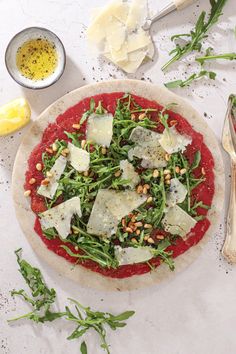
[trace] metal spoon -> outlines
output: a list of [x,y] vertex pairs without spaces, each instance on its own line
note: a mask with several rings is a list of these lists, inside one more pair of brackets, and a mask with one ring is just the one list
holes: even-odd
[[163,9],[159,11],[160,12],[151,18],[147,20],[143,26],[143,29],[149,31],[153,23],[169,14],[170,13],[176,10],[181,10],[193,3],[196,0],[173,0],[168,4],[163,8]]

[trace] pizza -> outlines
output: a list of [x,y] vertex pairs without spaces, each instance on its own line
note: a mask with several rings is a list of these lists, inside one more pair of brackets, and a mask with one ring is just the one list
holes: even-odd
[[[131,82],[146,88],[148,84],[132,81],[125,82],[114,90],[103,91],[83,97],[59,114],[55,113],[44,124],[34,136],[38,144],[30,144],[24,171],[20,172],[25,180],[23,184],[25,202],[31,217],[30,226],[34,231],[33,236],[41,250],[51,254],[58,263],[62,262],[90,277],[94,276],[109,282],[131,284],[136,278],[136,284],[158,272],[158,268],[165,269],[165,273],[174,272],[177,260],[197,247],[203,240],[215,221],[216,211],[215,202],[217,195],[222,192],[223,186],[219,187],[219,171],[222,167],[220,158],[216,161],[207,140],[202,133],[195,129],[189,116],[192,118],[192,111],[187,115],[180,114],[178,98],[166,103],[151,97],[144,91],[143,95],[135,89],[130,90]],[[111,86],[116,87],[117,82],[113,82]]]

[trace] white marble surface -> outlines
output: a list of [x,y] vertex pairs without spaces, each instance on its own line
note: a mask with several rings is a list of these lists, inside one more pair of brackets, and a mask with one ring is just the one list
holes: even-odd
[[[0,319],[0,354],[56,354],[79,353],[79,341],[70,342],[65,339],[72,327],[62,321],[37,326],[25,321],[10,327],[6,322],[8,318],[24,312],[28,308],[19,300],[13,300],[9,294],[9,289],[22,287],[24,283],[17,269],[14,250],[23,246],[25,258],[41,268],[49,285],[55,287],[58,293],[58,302],[61,308],[68,297],[73,297],[92,307],[113,312],[134,309],[136,314],[129,322],[125,329],[115,332],[107,332],[112,354],[234,354],[236,350],[236,307],[235,303],[236,283],[236,269],[223,260],[220,253],[224,237],[224,215],[222,214],[221,224],[202,254],[190,267],[170,281],[146,290],[122,293],[104,293],[83,288],[60,276],[39,259],[32,251],[19,228],[14,212],[11,195],[11,176],[14,158],[24,130],[12,136],[0,139]],[[86,44],[85,31],[89,21],[90,9],[105,4],[107,0],[40,0],[0,0],[0,105],[19,96],[25,96],[32,106],[33,120],[46,107],[56,99],[67,92],[84,84],[108,79],[126,77],[122,72],[90,54]],[[32,91],[19,87],[9,76],[4,65],[4,53],[7,43],[14,34],[25,27],[34,25],[46,27],[56,32],[65,44],[68,59],[64,75],[59,82],[52,87],[41,91]],[[154,26],[152,32],[158,52],[153,63],[142,66],[134,77],[160,84],[176,77],[184,77],[186,69],[190,73],[194,66],[188,67],[189,60],[172,67],[170,72],[164,76],[160,69],[161,64],[168,59],[168,51],[172,46],[169,39],[171,34],[184,32],[191,27],[200,11],[208,7],[208,1],[203,0],[180,13],[171,15]],[[228,94],[236,90],[235,64],[232,62],[211,64],[211,68],[217,70],[218,76],[217,82],[201,81],[186,89],[176,90],[180,95],[187,98],[197,108],[220,139]],[[218,51],[236,51],[236,39],[233,34],[236,17],[236,5],[234,0],[229,0],[219,23],[210,34],[208,41]],[[90,332],[87,337],[89,354],[102,353],[96,334]],[[224,153],[227,177],[229,173],[228,160]],[[228,198],[229,178],[227,178],[227,189],[226,202]],[[165,2],[160,0],[159,7]]]

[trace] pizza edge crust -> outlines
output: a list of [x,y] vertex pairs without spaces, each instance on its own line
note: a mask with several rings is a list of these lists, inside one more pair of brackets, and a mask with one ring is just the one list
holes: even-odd
[[[185,100],[161,86],[156,85],[136,80],[114,80],[95,84],[87,85],[71,92],[56,101],[40,114],[38,118],[31,126],[25,135],[18,150],[15,160],[12,179],[12,191],[16,214],[19,223],[22,230],[34,251],[61,275],[65,276],[78,283],[83,286],[105,291],[125,291],[138,289],[153,285],[170,278],[178,272],[188,267],[198,256],[213,233],[221,218],[221,212],[224,202],[225,178],[223,161],[221,151],[215,135],[197,111],[193,108]],[[35,215],[32,211],[28,199],[24,197],[24,191],[25,173],[21,172],[27,170],[27,163],[29,156],[33,149],[41,140],[43,132],[49,123],[55,122],[56,117],[65,111],[70,107],[87,97],[103,93],[111,93],[114,92],[129,92],[147,99],[156,101],[160,104],[165,106],[171,103],[177,103],[172,110],[182,115],[193,127],[197,131],[203,134],[205,144],[209,147],[214,159],[215,165],[214,171],[215,177],[215,192],[212,203],[212,208],[207,215],[211,225],[200,242],[175,259],[176,270],[172,273],[167,266],[163,264],[153,271],[142,275],[137,275],[123,279],[112,278],[103,276],[100,274],[87,269],[79,265],[74,266],[63,258],[48,250],[46,246],[34,230]]]

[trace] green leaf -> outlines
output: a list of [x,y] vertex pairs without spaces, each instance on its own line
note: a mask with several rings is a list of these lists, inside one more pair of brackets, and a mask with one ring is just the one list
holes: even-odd
[[81,344],[80,348],[81,354],[87,354],[87,346],[84,340]]
[[194,160],[191,166],[191,170],[192,170],[196,169],[199,165],[201,160],[201,152],[198,150],[195,154],[194,156]]
[[135,314],[135,311],[127,311],[122,313],[119,315],[110,317],[112,318],[112,320],[118,321],[122,321],[126,320]]
[[166,87],[170,89],[173,88],[181,87],[183,81],[181,80],[174,80],[176,81],[172,81],[164,84],[165,86]]

